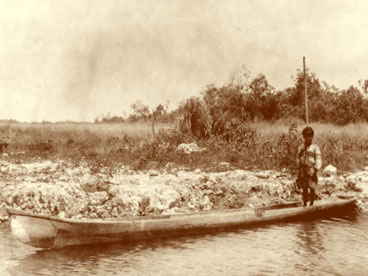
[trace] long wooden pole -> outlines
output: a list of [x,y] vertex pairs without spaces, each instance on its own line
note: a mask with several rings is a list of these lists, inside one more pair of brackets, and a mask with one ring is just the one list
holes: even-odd
[[303,57],[303,63],[304,79],[305,95],[305,107],[306,112],[305,114],[306,118],[306,122],[307,126],[309,124],[308,115],[308,102],[307,85],[306,69],[305,62],[305,57]]

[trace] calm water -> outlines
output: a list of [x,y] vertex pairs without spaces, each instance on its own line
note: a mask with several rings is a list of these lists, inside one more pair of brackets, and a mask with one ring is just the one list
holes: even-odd
[[11,238],[8,225],[0,225],[0,275],[183,275],[338,275],[368,275],[368,214],[367,213],[340,218],[323,219],[305,222],[286,223],[250,229],[237,230],[208,235],[138,243],[134,244],[112,244],[93,246],[80,246],[71,248],[54,250],[37,250],[22,244]]

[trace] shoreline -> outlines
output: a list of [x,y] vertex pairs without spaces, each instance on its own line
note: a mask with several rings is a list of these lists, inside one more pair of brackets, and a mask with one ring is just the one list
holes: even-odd
[[[301,195],[292,188],[296,177],[286,171],[258,171],[236,170],[228,168],[223,164],[224,170],[220,172],[205,172],[199,169],[192,171],[169,162],[164,169],[157,170],[137,171],[126,166],[122,166],[112,172],[106,167],[101,167],[97,170],[89,168],[87,163],[81,163],[77,166],[64,161],[53,162],[48,160],[24,164],[11,163],[3,160],[0,164],[0,220],[5,223],[9,218],[5,208],[12,208],[47,215],[54,215],[64,218],[82,219],[89,218],[99,218],[104,219],[131,216],[160,215],[203,211],[245,208],[252,208],[274,204],[301,200]],[[318,197],[324,199],[339,193],[356,197],[361,210],[368,210],[368,170],[358,172],[339,175],[323,172],[319,179]]]

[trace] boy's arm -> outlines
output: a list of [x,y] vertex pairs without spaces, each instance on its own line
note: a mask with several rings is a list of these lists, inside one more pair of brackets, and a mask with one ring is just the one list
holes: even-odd
[[300,162],[300,158],[301,150],[304,149],[300,146],[299,145],[298,150],[296,162],[298,173],[298,180],[301,174]]
[[322,160],[320,148],[319,149],[318,145],[315,145],[315,168],[316,170],[320,170],[322,165]]

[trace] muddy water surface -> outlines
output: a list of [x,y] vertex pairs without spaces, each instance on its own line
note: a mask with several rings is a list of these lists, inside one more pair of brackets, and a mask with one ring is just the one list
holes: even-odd
[[301,222],[285,223],[249,229],[241,229],[214,234],[129,244],[111,244],[88,246],[80,246],[55,250],[39,250],[22,244],[11,237],[8,225],[0,225],[0,275],[212,275],[366,275],[368,268],[368,213],[362,213],[358,215]]

